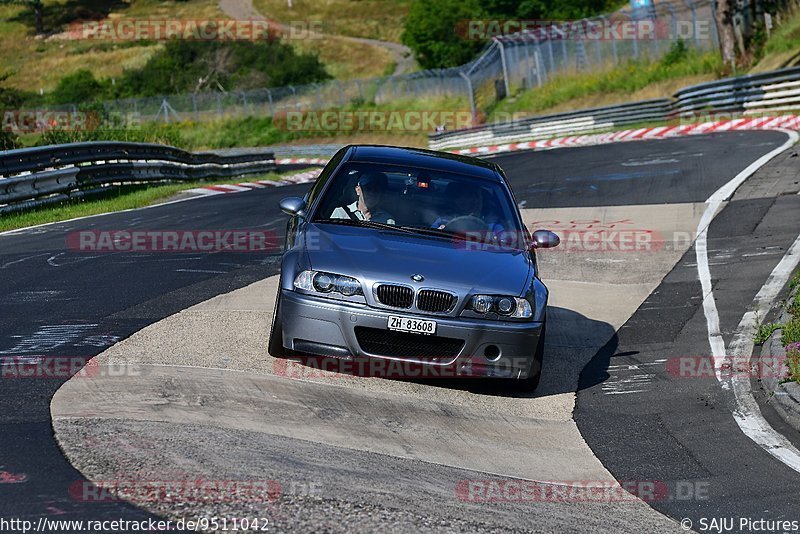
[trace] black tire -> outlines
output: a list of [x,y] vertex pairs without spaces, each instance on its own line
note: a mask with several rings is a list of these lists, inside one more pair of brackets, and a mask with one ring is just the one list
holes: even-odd
[[526,379],[510,379],[507,381],[510,389],[520,392],[533,392],[538,386],[540,381],[544,354],[546,327],[543,323],[533,361],[531,365],[530,374]]
[[276,302],[268,346],[268,353],[275,358],[285,358],[289,356],[290,351],[283,346],[282,323],[280,316],[280,311],[281,289],[279,286],[276,301]]

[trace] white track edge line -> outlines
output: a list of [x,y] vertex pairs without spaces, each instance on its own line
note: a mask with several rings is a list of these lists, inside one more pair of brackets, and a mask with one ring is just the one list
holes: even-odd
[[[730,353],[726,358],[726,363],[735,367],[725,367],[731,369],[750,368],[749,362],[754,346],[753,338],[757,329],[758,317],[766,314],[795,269],[800,262],[800,236],[798,236],[771,274],[754,299],[754,310],[748,312],[744,315],[730,344]],[[749,373],[732,373],[732,377],[728,379],[735,396],[737,410],[733,413],[741,430],[771,454],[800,473],[800,451],[786,438],[771,427],[764,417],[752,393]],[[738,362],[743,362],[747,367],[740,367]]]
[[[709,344],[712,352],[717,377],[723,389],[730,389],[731,385],[722,378],[721,369],[726,356],[725,344],[720,331],[719,315],[713,293],[707,250],[707,234],[709,226],[723,202],[730,198],[738,187],[748,178],[777,155],[792,147],[800,138],[797,132],[786,130],[779,130],[788,135],[788,139],[784,144],[762,156],[751,164],[711,195],[706,202],[707,206],[697,227],[697,238],[695,242],[698,276],[701,282],[704,314],[706,318]],[[753,410],[751,402],[756,403],[750,391],[744,391],[740,389],[741,397],[736,396],[736,410],[733,414],[738,426],[746,436],[774,457],[796,471],[800,472],[800,452],[781,435],[770,426],[759,410]],[[775,284],[782,274],[773,271],[765,284]],[[782,259],[778,266],[786,265]],[[745,323],[746,314],[741,322]]]

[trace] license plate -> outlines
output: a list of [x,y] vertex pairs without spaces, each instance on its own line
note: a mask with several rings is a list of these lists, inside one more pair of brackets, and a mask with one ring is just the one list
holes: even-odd
[[427,335],[431,335],[435,334],[436,328],[436,321],[428,320],[423,320],[415,318],[398,316],[389,316],[388,321],[388,329],[390,330],[407,332]]

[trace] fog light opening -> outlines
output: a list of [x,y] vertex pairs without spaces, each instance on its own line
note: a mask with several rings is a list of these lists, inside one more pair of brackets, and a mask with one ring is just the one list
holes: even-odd
[[495,345],[487,345],[484,350],[484,356],[487,360],[492,362],[497,361],[500,357],[500,349]]

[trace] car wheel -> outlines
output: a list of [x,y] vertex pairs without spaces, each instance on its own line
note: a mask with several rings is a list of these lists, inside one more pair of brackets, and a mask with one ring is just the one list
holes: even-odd
[[522,379],[513,379],[508,381],[511,390],[522,392],[533,392],[539,385],[541,375],[544,352],[546,328],[546,324],[543,324],[532,363],[529,377]]
[[289,356],[289,352],[283,345],[282,324],[280,312],[281,289],[279,286],[276,302],[268,346],[268,351],[270,355],[276,358],[285,358]]

